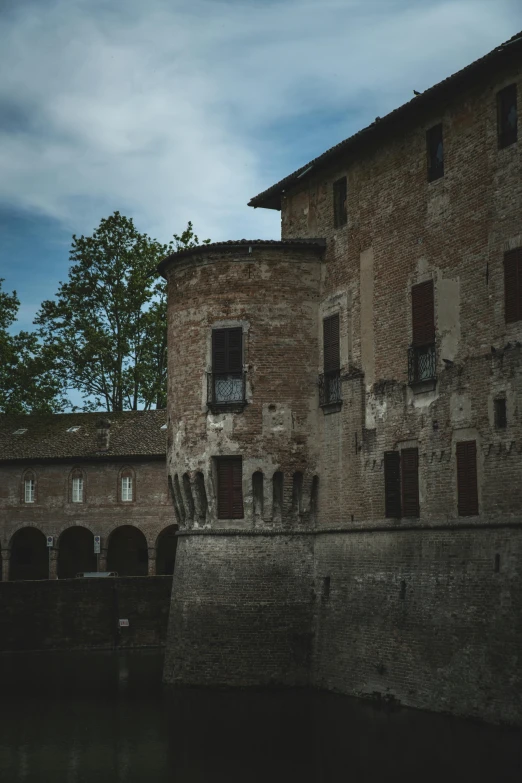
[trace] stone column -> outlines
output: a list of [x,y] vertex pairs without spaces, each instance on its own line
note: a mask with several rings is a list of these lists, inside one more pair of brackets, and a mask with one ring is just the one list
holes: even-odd
[[9,581],[10,559],[10,551],[7,549],[2,549],[1,553],[2,563],[2,581]]
[[152,547],[148,547],[148,576],[152,576],[156,575],[156,549]]
[[49,579],[51,580],[57,579],[57,570],[58,550],[53,547],[49,549]]
[[99,572],[103,572],[107,571],[107,548],[102,546],[101,551],[99,555]]

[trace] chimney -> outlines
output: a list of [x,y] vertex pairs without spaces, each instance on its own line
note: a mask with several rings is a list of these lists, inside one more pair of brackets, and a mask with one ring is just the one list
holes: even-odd
[[110,422],[107,418],[103,418],[97,421],[97,451],[108,451],[109,447],[110,433]]

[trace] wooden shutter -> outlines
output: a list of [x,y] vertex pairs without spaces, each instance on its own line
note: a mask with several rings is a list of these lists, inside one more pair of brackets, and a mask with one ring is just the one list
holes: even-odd
[[[426,137],[428,162],[428,181],[436,180],[444,175],[443,140],[443,128],[442,124],[438,124],[427,131]],[[441,154],[439,157],[439,150]]]
[[212,366],[213,372],[217,374],[236,373],[240,373],[243,367],[242,352],[242,328],[216,329],[212,331]]
[[477,471],[476,454],[476,441],[458,442],[456,447],[457,467],[458,507],[459,516],[478,515],[478,505]]
[[420,346],[433,345],[435,341],[434,300],[434,290],[433,281],[431,280],[412,287],[412,341],[414,346]]
[[242,486],[242,460],[240,456],[237,458],[217,458],[218,503],[218,518],[223,519],[228,519],[243,518],[244,514],[243,509]]
[[339,314],[335,314],[323,320],[323,339],[324,361],[324,373],[328,373],[338,371],[340,367],[339,322]]
[[418,448],[403,449],[400,456],[401,464],[402,504],[402,516],[407,517],[419,517],[419,491],[418,468]]
[[505,319],[506,323],[514,322],[522,319],[522,247],[517,249],[504,253],[504,272],[505,294]]
[[384,452],[384,468],[385,490],[385,517],[401,518],[401,499],[400,476],[400,454],[396,451]]

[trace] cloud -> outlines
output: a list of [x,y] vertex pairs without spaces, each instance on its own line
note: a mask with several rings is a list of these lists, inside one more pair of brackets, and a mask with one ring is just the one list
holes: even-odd
[[490,50],[522,27],[522,11],[517,0],[345,0],[157,0],[128,0],[125,4],[95,0],[43,0],[12,5],[0,24],[0,171],[0,202],[59,220],[70,232],[88,232],[114,208],[135,217],[138,227],[165,241],[192,219],[200,236],[214,239],[278,236],[279,214],[245,207],[249,198],[323,150],[409,98]]

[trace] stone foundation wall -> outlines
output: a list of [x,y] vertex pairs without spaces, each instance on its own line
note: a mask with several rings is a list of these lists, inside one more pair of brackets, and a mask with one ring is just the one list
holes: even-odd
[[[0,583],[0,652],[16,651],[62,649],[103,649],[117,647],[163,646],[165,642],[172,577],[137,577],[8,582]],[[118,622],[120,618],[129,620],[129,627],[119,628]]]
[[368,532],[317,535],[315,547],[315,582],[319,588],[329,576],[329,595],[318,595],[312,683],[317,686],[354,695],[391,697],[408,706],[480,717],[488,721],[522,723],[522,530],[481,528]]
[[309,676],[312,635],[313,586],[313,535],[301,535],[230,533],[232,532],[179,535],[166,650],[164,680],[173,684],[213,686],[254,686],[307,684]]

